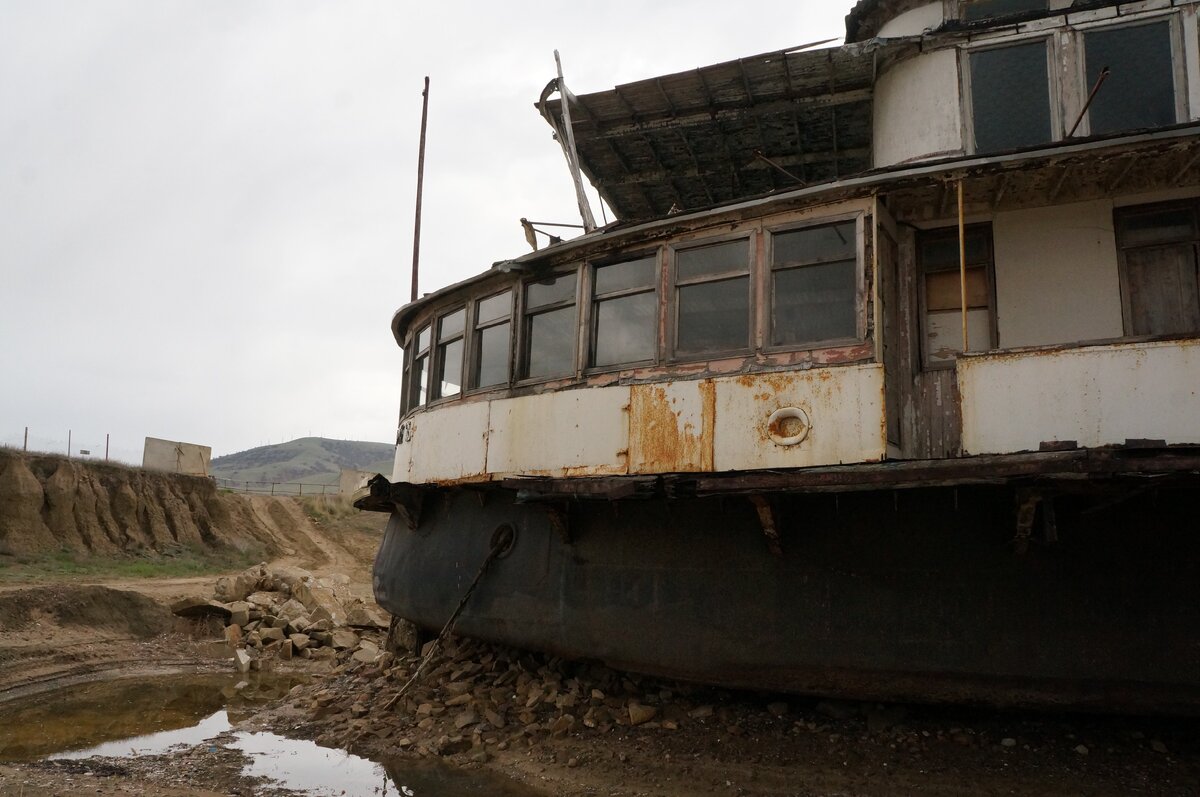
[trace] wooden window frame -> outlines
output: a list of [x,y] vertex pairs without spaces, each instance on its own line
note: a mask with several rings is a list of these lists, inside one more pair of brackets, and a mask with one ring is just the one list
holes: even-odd
[[[414,352],[409,369],[409,411],[428,406],[431,402],[431,383],[433,373],[434,333],[433,319],[430,319],[416,329],[412,337],[412,344]],[[418,384],[417,375],[421,372],[416,366],[424,359],[428,364],[428,371],[426,385]],[[418,348],[421,335],[426,330],[429,334],[429,341],[424,349]],[[420,400],[420,391],[423,386],[426,392],[424,401]]]
[[[432,335],[431,373],[429,391],[429,404],[440,403],[461,397],[464,391],[467,359],[468,329],[468,315],[466,305],[464,304],[436,315],[431,323]],[[444,347],[458,340],[464,342],[459,377],[459,392],[450,396],[441,396],[441,381],[439,377],[443,365]],[[446,318],[459,312],[463,312],[463,328],[460,333],[443,338],[441,334],[441,325]]]
[[[721,359],[752,355],[758,347],[760,325],[758,309],[761,301],[756,276],[760,235],[756,228],[729,234],[667,245],[667,283],[669,287],[667,322],[666,361],[670,364]],[[746,347],[698,352],[682,352],[678,351],[679,296],[681,287],[728,281],[742,277],[746,278],[747,300],[747,343]],[[746,242],[747,254],[745,271],[728,271],[698,279],[679,282],[677,265],[679,253],[740,240]]]
[[[583,282],[583,270],[578,264],[568,268],[555,269],[539,277],[529,278],[521,281],[517,293],[517,312],[518,326],[515,337],[516,365],[516,385],[532,385],[580,377],[580,363],[581,315],[580,310]],[[529,324],[530,318],[572,306],[576,308],[575,316],[571,371],[557,375],[532,377],[528,376],[531,338]],[[571,298],[529,309],[527,305],[527,287],[545,279],[557,279],[571,274],[575,275],[575,292]]]
[[[763,344],[763,351],[771,354],[794,351],[807,351],[836,348],[859,344],[866,340],[868,323],[866,312],[867,280],[866,269],[866,214],[860,210],[854,212],[820,217],[766,228],[762,273],[758,290],[762,306],[758,316]],[[841,224],[850,221],[855,221],[855,302],[856,330],[854,336],[800,344],[773,345],[774,321],[774,303],[773,278],[776,272],[806,267],[804,265],[788,266],[777,269],[774,264],[775,236],[806,229]]]
[[[513,353],[515,333],[515,312],[516,296],[519,292],[516,285],[508,285],[498,290],[493,290],[473,299],[469,304],[466,322],[468,344],[464,356],[467,379],[460,397],[506,388],[512,385],[514,372]],[[481,352],[479,343],[481,332],[506,323],[509,325],[508,359],[507,366],[508,375],[504,382],[482,386],[477,384]],[[478,307],[482,303],[498,297],[505,293],[509,293],[509,311],[508,315],[480,323],[478,319]]]
[[[584,374],[597,374],[655,365],[660,362],[661,345],[660,338],[660,319],[663,307],[663,296],[661,290],[663,264],[660,247],[649,250],[625,252],[615,256],[586,263],[583,270],[587,278],[580,295],[588,296],[588,301],[581,308],[580,328],[587,331],[583,336],[585,347],[581,354]],[[596,348],[599,338],[597,306],[602,302],[652,292],[655,297],[655,322],[653,330],[653,353],[650,358],[607,365],[594,365]],[[654,277],[649,286],[610,292],[602,295],[596,293],[596,272],[601,269],[644,259],[654,259]]]
[[[928,298],[926,282],[926,274],[955,272],[959,267],[949,268],[927,269],[923,261],[923,238],[934,236],[958,239],[958,226],[947,226],[918,230],[915,239],[915,258],[917,273],[918,308],[919,362],[922,371],[932,371],[954,369],[958,358],[931,362],[928,349]],[[998,322],[995,262],[995,241],[991,220],[966,225],[965,232],[986,230],[987,238],[988,261],[985,267],[988,292],[989,339],[987,351],[998,349]],[[969,269],[978,265],[967,264]]]
[[[1200,198],[1195,198],[1115,207],[1113,214],[1114,235],[1117,251],[1119,284],[1122,313],[1122,327],[1123,337],[1128,340],[1142,340],[1152,338],[1189,338],[1200,337],[1200,329],[1192,332],[1167,335],[1149,335],[1135,334],[1131,329],[1133,316],[1132,295],[1127,266],[1127,253],[1132,250],[1140,250],[1188,244],[1192,246],[1195,258],[1200,262]],[[1175,240],[1165,240],[1151,244],[1124,246],[1121,240],[1121,224],[1122,216],[1182,209],[1191,211],[1193,219],[1193,235],[1189,238],[1182,238]]]
[[981,154],[976,143],[977,134],[975,122],[975,97],[971,74],[971,55],[983,52],[1023,46],[1039,42],[1043,43],[1046,57],[1048,114],[1050,119],[1051,137],[1044,145],[1049,146],[1062,140],[1066,134],[1063,106],[1064,89],[1059,66],[1061,51],[1057,38],[1051,32],[1040,31],[1033,35],[1026,34],[986,40],[961,47],[959,51],[959,72],[962,96],[961,111],[961,123],[963,134],[963,149],[968,154]]

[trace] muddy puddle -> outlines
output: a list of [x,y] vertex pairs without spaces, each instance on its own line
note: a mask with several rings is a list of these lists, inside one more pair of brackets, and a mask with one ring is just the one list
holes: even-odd
[[43,759],[87,759],[98,757],[130,760],[163,755],[175,749],[205,744],[239,752],[245,760],[243,775],[265,779],[277,788],[312,797],[328,795],[395,795],[399,797],[449,797],[453,795],[486,795],[498,797],[528,797],[537,793],[489,774],[403,760],[375,761],[270,733],[235,731],[235,727],[265,704],[280,699],[303,678],[273,674],[235,677],[214,674],[103,681],[76,686],[0,704],[0,762],[28,762]]

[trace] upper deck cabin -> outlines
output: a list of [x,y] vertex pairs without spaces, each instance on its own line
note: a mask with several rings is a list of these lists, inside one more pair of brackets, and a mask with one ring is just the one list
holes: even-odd
[[[848,16],[845,46],[772,53],[571,98],[570,118],[579,164],[620,221],[518,258],[400,309],[392,327],[407,356],[394,481],[417,484],[480,482],[514,477],[624,476],[805,469],[900,460],[966,462],[984,456],[1151,445],[1165,455],[1200,443],[1200,39],[1197,1],[1073,2],[1069,0],[862,0]],[[542,105],[562,138],[567,121],[559,98]]]

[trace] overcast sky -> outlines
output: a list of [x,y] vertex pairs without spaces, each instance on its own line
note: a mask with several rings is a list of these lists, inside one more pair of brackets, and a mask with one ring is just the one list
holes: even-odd
[[32,447],[65,451],[70,428],[73,449],[101,450],[109,432],[115,457],[139,462],[145,435],[212,445],[214,456],[309,435],[391,442],[395,436],[401,356],[387,329],[392,314],[408,297],[422,78],[432,81],[422,244],[421,292],[431,291],[527,251],[518,219],[579,222],[562,153],[532,105],[554,72],[553,49],[561,50],[568,85],[578,93],[842,35],[849,2],[795,0],[740,4],[704,1],[641,3],[409,3],[396,0],[0,0],[0,444],[20,445],[27,425]]

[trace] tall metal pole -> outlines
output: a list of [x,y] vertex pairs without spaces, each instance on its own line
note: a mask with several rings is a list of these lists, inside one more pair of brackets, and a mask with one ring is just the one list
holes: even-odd
[[67,455],[69,459],[71,455],[71,442],[72,430],[68,430],[68,442]]
[[416,301],[418,296],[419,259],[420,245],[424,165],[425,159],[430,78],[426,76],[424,80],[423,103],[419,150],[415,216],[411,295],[411,301]]
[[24,433],[24,440],[23,451],[26,452],[28,451],[28,435],[29,429],[26,425]]
[[105,461],[107,462],[109,459],[109,450],[110,434],[106,433]]

